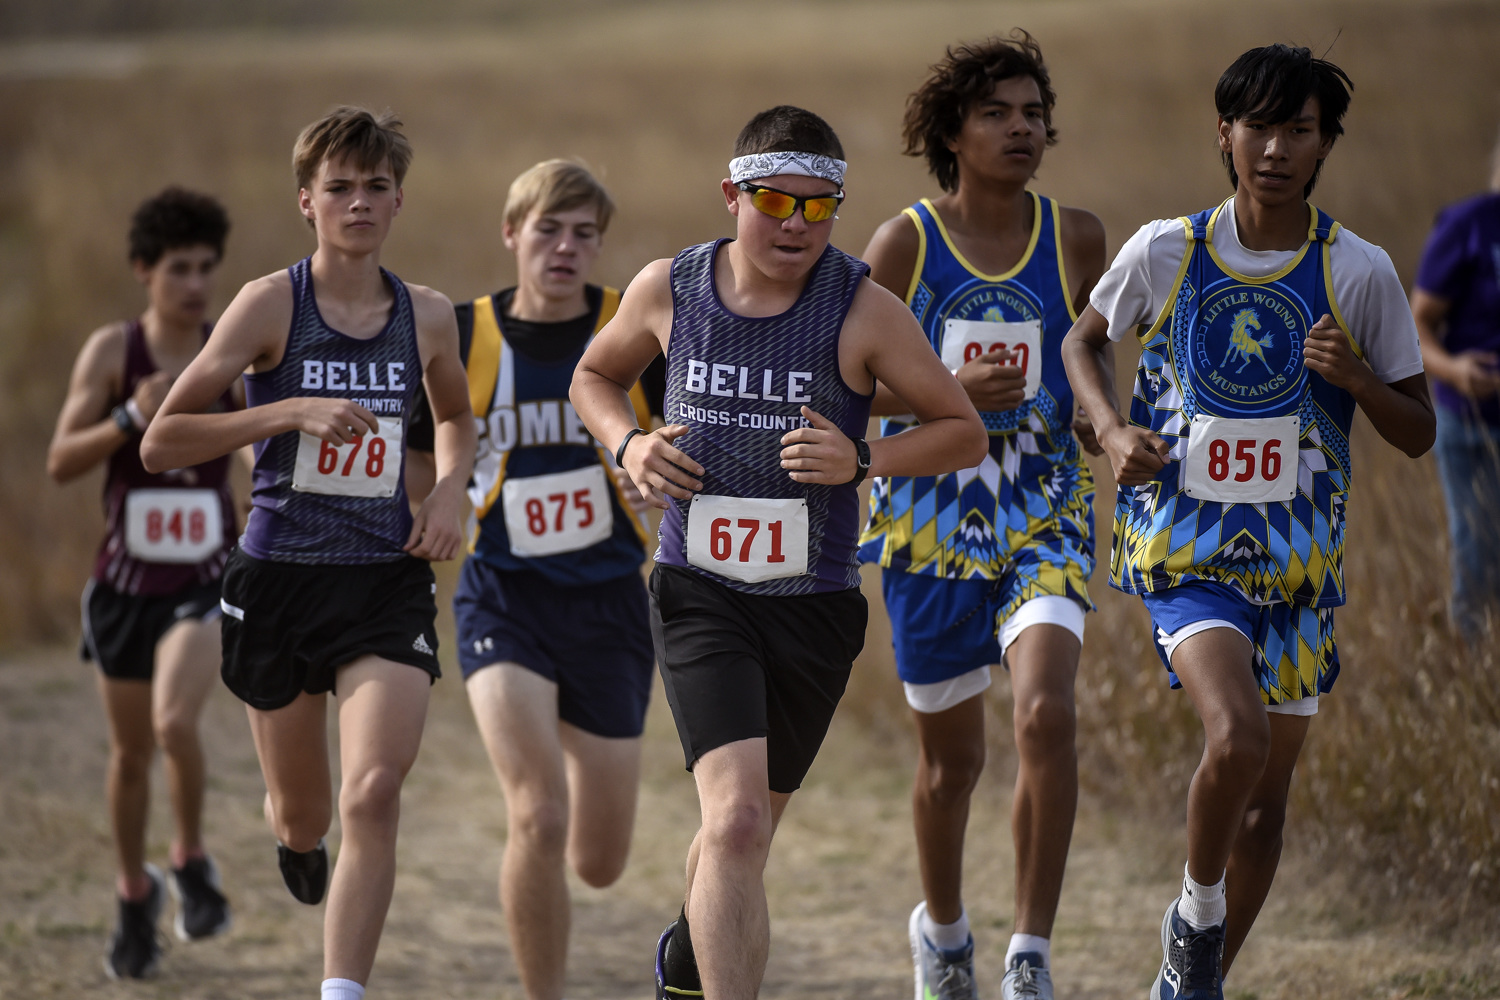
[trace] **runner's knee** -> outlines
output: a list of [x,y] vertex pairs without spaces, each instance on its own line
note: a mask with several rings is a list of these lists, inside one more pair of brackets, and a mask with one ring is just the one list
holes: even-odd
[[613,843],[584,845],[570,850],[570,865],[581,880],[593,888],[605,888],[617,881],[625,869],[628,853],[628,842],[622,846]]
[[1270,733],[1264,710],[1247,716],[1230,716],[1218,724],[1208,728],[1204,754],[1204,764],[1213,771],[1226,776],[1233,774],[1254,781],[1263,772],[1269,755]]
[[729,804],[714,811],[713,816],[705,816],[702,832],[704,849],[741,858],[764,857],[768,850],[772,831],[771,815],[768,803],[744,801]]
[[1074,745],[1076,726],[1076,713],[1072,698],[1053,694],[1041,694],[1023,701],[1018,701],[1013,712],[1017,746],[1024,752],[1071,751]]
[[178,712],[166,713],[154,720],[155,740],[168,756],[177,756],[195,749],[198,743],[198,733],[196,720],[186,713]]
[[369,823],[394,823],[399,816],[400,794],[405,775],[400,768],[387,764],[376,764],[344,782],[340,795],[340,811],[346,823],[351,820]]
[[986,749],[982,738],[955,745],[946,746],[939,750],[923,748],[921,760],[921,772],[918,779],[919,792],[928,798],[941,801],[964,799],[968,797],[976,786],[986,761]]
[[150,770],[154,755],[155,744],[148,738],[145,739],[113,744],[111,748],[111,768],[118,780],[128,783],[144,782],[148,780]]
[[549,797],[516,797],[507,802],[508,836],[525,845],[528,852],[541,854],[558,859],[562,858],[568,830],[568,812],[566,804]]

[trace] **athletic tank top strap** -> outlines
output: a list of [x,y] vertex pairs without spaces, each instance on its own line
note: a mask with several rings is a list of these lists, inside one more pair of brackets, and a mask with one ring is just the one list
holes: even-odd
[[[148,473],[140,461],[139,438],[135,436],[111,455],[107,463],[103,494],[106,531],[95,561],[93,579],[120,592],[136,595],[166,595],[214,581],[221,574],[236,535],[235,513],[228,479],[229,455],[187,468]],[[137,319],[127,323],[120,395],[115,404],[130,399],[141,381],[159,370],[150,352],[142,323]],[[236,403],[228,391],[215,403],[215,410],[231,410]],[[202,339],[207,340],[211,327],[205,323]]]
[[411,297],[404,283],[386,269],[380,272],[393,297],[386,324],[375,336],[352,338],[326,324],[317,303],[308,257],[289,268],[294,310],[282,359],[274,369],[245,375],[247,403],[252,407],[298,396],[353,400],[378,418],[380,431],[337,446],[294,430],[257,443],[250,517],[240,543],[248,555],[264,560],[310,564],[365,564],[400,559],[412,523],[404,486],[405,436],[413,401],[423,375]]
[[689,562],[686,542],[694,502],[675,501],[662,520],[657,561],[683,566],[742,592],[779,596],[846,590],[860,585],[856,549],[859,515],[856,487],[796,483],[780,465],[781,436],[807,423],[799,411],[804,404],[831,421],[851,438],[864,436],[872,397],[857,393],[844,382],[837,358],[841,331],[854,296],[869,267],[830,245],[813,266],[798,300],[781,315],[745,317],[726,309],[714,285],[714,261],[727,239],[687,248],[675,257],[671,270],[673,322],[667,353],[666,420],[690,428],[675,444],[705,467],[703,497],[714,503],[716,498],[789,501],[806,506],[806,573],[752,581],[728,577]]

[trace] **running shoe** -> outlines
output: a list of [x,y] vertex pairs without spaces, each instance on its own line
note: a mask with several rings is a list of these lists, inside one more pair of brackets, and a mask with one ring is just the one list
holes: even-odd
[[1023,951],[1014,955],[1002,980],[1001,989],[1002,1000],[1053,1000],[1053,989],[1050,973],[1041,954],[1033,951]]
[[142,979],[155,975],[162,951],[157,929],[157,923],[163,906],[164,880],[161,871],[148,863],[143,867],[151,885],[148,895],[142,900],[134,902],[119,900],[118,925],[112,937],[104,963],[105,971],[111,979],[131,978]]
[[325,842],[321,838],[315,848],[307,852],[297,852],[278,842],[278,861],[285,884],[295,899],[309,905],[315,905],[321,902],[327,887],[329,871],[329,859]]
[[228,930],[232,920],[228,901],[223,894],[219,872],[213,859],[205,855],[187,861],[183,868],[172,868],[169,886],[178,906],[174,926],[177,939],[185,942],[212,937]]
[[939,949],[927,940],[921,929],[922,919],[926,912],[925,900],[913,910],[909,922],[909,937],[914,964],[915,1000],[977,1000],[973,960],[973,940],[971,936],[962,948],[949,951]]
[[660,937],[656,951],[655,970],[656,1000],[682,1000],[682,998],[700,998],[704,996],[701,984],[697,984],[691,989],[667,985],[665,980],[667,963],[667,951],[677,926],[677,921],[673,920],[667,927]]
[[1225,942],[1225,922],[1199,932],[1177,914],[1178,901],[1174,900],[1165,913],[1162,928],[1163,964],[1150,993],[1151,1000],[1223,1000],[1222,983],[1222,959]]

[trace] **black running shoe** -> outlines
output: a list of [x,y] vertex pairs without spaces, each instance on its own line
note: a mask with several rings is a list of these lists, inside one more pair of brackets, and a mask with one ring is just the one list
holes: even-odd
[[231,915],[227,899],[223,895],[219,872],[213,860],[206,856],[191,859],[181,868],[172,868],[170,887],[178,906],[174,927],[177,938],[185,942],[211,937],[227,931],[231,923]]
[[162,952],[162,948],[157,931],[157,924],[163,905],[163,877],[159,869],[150,864],[143,866],[152,886],[145,899],[134,902],[119,900],[119,912],[118,923],[104,961],[105,970],[111,979],[131,978],[140,979],[147,978],[155,974]]
[[667,985],[666,981],[667,951],[677,927],[677,922],[675,919],[666,929],[660,937],[656,953],[655,971],[656,989],[656,1000],[689,1000],[703,997],[701,986],[691,989],[681,988]]
[[309,905],[316,905],[322,901],[327,887],[329,872],[329,859],[325,842],[321,838],[316,847],[309,852],[297,852],[278,842],[278,860],[285,884],[293,896],[299,901]]

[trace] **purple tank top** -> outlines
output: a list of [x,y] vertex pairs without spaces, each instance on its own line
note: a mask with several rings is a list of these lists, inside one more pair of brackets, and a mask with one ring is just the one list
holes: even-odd
[[[688,247],[675,257],[671,271],[673,322],[667,353],[666,421],[691,428],[674,444],[705,467],[703,496],[806,501],[807,518],[807,573],[752,582],[728,578],[689,562],[686,550],[691,502],[675,501],[661,521],[657,562],[689,569],[741,592],[774,597],[846,590],[860,585],[857,544],[861,516],[856,486],[797,483],[780,467],[781,436],[806,424],[799,411],[804,404],[828,419],[851,438],[865,436],[872,396],[858,394],[843,381],[838,358],[840,332],[856,291],[869,266],[829,245],[816,263],[798,300],[786,312],[770,317],[746,317],[730,312],[721,302],[713,281],[715,255],[728,239]],[[731,524],[726,539],[736,551],[745,541]]]
[[[293,430],[256,444],[251,513],[239,546],[256,559],[303,564],[366,564],[399,560],[413,523],[404,486],[405,433],[413,399],[423,377],[412,306],[406,285],[385,269],[381,271],[395,298],[385,327],[374,337],[356,340],[325,324],[315,299],[308,257],[289,268],[294,298],[293,316],[283,358],[274,369],[245,375],[247,405],[255,406],[295,397],[348,399],[357,402],[382,420],[382,435],[334,448]],[[387,484],[390,492],[379,494],[380,483]]]
[[[93,580],[130,595],[161,596],[214,581],[220,576],[235,537],[236,523],[228,479],[229,455],[194,466],[152,475],[141,464],[138,440],[132,440],[115,451],[108,460],[103,495],[107,531],[95,561]],[[142,379],[157,371],[139,321],[128,324],[121,401],[129,399]],[[175,491],[183,498],[196,495],[185,491],[207,491],[212,497],[200,493],[204,504],[188,505],[173,502],[173,496],[155,491]],[[159,560],[205,549],[204,557],[191,562]],[[208,534],[212,514],[206,508],[218,504],[219,532]],[[227,391],[215,406],[224,411],[236,405]]]

